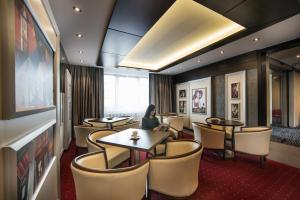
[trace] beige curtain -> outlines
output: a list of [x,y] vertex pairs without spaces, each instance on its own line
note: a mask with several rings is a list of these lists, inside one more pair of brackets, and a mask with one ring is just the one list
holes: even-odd
[[98,118],[103,116],[104,108],[104,79],[103,68],[90,67],[66,65],[62,65],[62,67],[69,69],[72,77],[72,124],[77,125],[82,124],[82,121],[86,118]]
[[171,76],[155,74],[150,74],[149,79],[149,87],[150,103],[155,105],[157,113],[161,114],[166,113],[172,112],[172,103],[173,87],[173,83],[172,78]]

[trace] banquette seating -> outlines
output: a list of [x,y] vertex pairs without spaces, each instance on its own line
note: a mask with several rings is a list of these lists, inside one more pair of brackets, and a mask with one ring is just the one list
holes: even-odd
[[112,130],[100,130],[89,134],[87,138],[88,152],[95,152],[104,150],[104,153],[107,159],[107,168],[113,168],[117,166],[123,162],[127,160],[130,162],[130,153],[129,149],[115,146],[111,145],[97,143],[96,140],[99,138],[107,136],[115,133],[118,131]]
[[76,194],[76,200],[97,200],[101,199],[110,200],[141,200],[145,196],[146,186],[146,181],[149,168],[149,163],[150,162],[146,161],[138,165],[126,168],[110,169],[105,168],[107,165],[104,151],[96,152],[85,154],[75,158],[71,164],[71,168],[75,184]]

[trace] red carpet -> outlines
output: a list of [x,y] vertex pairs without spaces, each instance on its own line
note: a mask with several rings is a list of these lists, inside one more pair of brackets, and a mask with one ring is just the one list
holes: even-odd
[[[300,200],[300,169],[293,168],[270,160],[268,160],[265,168],[261,169],[259,166],[259,159],[255,157],[237,154],[236,159],[224,160],[210,152],[205,151],[201,161],[199,177],[199,186],[197,192],[189,199],[194,200],[206,199],[205,200],[231,199],[236,200],[246,199],[257,200],[269,199],[284,200]],[[69,151],[65,151],[61,159],[61,200],[76,200],[75,188],[70,168],[70,164],[75,155],[75,145],[72,141]],[[157,194],[152,194],[152,200],[163,200],[167,198]]]

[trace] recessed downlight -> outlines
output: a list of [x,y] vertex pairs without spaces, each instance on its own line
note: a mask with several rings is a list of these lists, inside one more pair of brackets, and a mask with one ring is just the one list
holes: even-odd
[[79,54],[83,54],[83,51],[81,50],[78,51]]
[[295,56],[297,57],[295,58],[300,58],[300,54],[299,54]]
[[82,38],[83,36],[83,35],[79,33],[75,34],[77,36],[75,37]]
[[84,63],[84,60],[82,59],[79,60],[81,61],[79,62]]
[[65,57],[61,57],[61,60],[65,60]]
[[223,56],[224,52],[223,49],[222,51],[221,49],[220,54],[222,54]]
[[73,6],[73,10],[77,13],[81,13],[83,11],[77,6]]
[[253,40],[255,42],[257,42],[261,39],[259,37],[255,37]]

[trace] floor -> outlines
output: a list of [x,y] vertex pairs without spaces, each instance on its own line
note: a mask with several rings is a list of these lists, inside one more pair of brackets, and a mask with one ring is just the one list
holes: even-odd
[[294,146],[299,147],[300,147],[300,128],[285,128],[281,127],[273,126],[273,130],[271,138],[272,141],[277,142]]
[[[199,187],[193,196],[188,199],[195,200],[206,199],[210,200],[225,199],[235,200],[236,199],[252,200],[269,199],[281,200],[286,199],[300,200],[300,169],[288,166],[269,159],[267,161],[267,165],[263,169],[259,167],[259,159],[256,157],[238,154],[236,158],[224,160],[212,152],[210,151],[205,151],[200,164],[199,179]],[[72,174],[70,168],[70,164],[75,155],[75,146],[73,141],[68,151],[65,151],[61,159],[61,200],[75,200],[76,198],[75,189]],[[151,198],[154,200],[163,200],[168,199],[164,196],[153,193]],[[281,157],[277,152],[277,154],[273,151],[274,153],[270,154],[270,158]],[[271,150],[274,148],[278,148],[276,143],[271,143]],[[185,137],[190,138],[191,136],[186,134]]]

